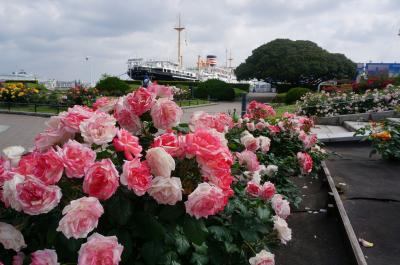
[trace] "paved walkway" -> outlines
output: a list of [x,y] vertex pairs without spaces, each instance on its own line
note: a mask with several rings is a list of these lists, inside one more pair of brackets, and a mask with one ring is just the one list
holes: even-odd
[[332,155],[326,162],[330,172],[340,193],[346,211],[357,237],[374,243],[373,248],[361,248],[369,265],[394,264],[400,264],[400,246],[399,242],[400,228],[399,222],[400,216],[400,180],[399,178],[400,164],[395,162],[390,162],[382,160],[379,155],[369,156],[371,149],[368,143],[338,143],[327,145],[328,149],[338,155]]
[[45,127],[44,123],[48,118],[39,117],[22,115],[6,114],[0,114],[0,151],[4,148],[8,146],[15,145],[21,145],[28,149],[34,145],[34,138],[39,132],[43,131]]

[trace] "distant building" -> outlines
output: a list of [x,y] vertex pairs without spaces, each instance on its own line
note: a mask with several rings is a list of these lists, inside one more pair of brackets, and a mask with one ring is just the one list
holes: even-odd
[[387,75],[389,77],[395,77],[400,76],[400,63],[367,63],[365,66],[365,73],[366,73],[368,77],[375,77],[383,75]]
[[0,74],[0,81],[4,81],[2,82],[9,81],[29,81],[36,82],[37,80],[34,75],[30,74],[29,74],[23,70],[21,70],[17,72],[13,72],[10,74]]
[[79,80],[69,81],[59,81],[54,79],[50,79],[48,80],[40,81],[39,83],[44,85],[47,89],[52,90],[68,90],[74,87],[78,86],[89,87],[89,85],[88,83],[84,83]]
[[249,92],[254,93],[263,93],[270,92],[275,93],[276,91],[277,90],[270,85],[272,84],[263,81],[253,80],[252,79],[249,83]]

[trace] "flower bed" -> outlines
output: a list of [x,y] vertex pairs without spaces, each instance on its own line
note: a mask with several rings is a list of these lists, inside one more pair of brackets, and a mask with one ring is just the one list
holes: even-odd
[[368,90],[363,94],[357,94],[353,92],[333,93],[322,92],[320,93],[309,93],[302,97],[300,101],[297,102],[298,112],[300,115],[324,117],[330,117],[339,115],[360,113],[381,112],[379,111],[393,110],[399,104],[400,96],[400,87],[388,86],[387,88],[380,90]]
[[371,141],[375,152],[381,154],[383,159],[392,160],[400,160],[400,124],[395,122],[389,121],[386,121],[378,123],[372,123],[356,131],[356,135],[369,135],[365,138]]
[[0,186],[2,205],[0,209],[0,257],[3,264],[172,264],[274,264],[272,249],[280,243],[286,244],[291,238],[291,231],[285,220],[290,214],[289,202],[298,203],[290,177],[302,174],[315,174],[325,153],[316,145],[316,136],[308,134],[313,121],[289,114],[280,119],[265,120],[274,114],[272,107],[252,101],[245,117],[236,122],[229,116],[223,113],[212,115],[201,112],[194,113],[189,124],[180,124],[182,110],[172,101],[174,93],[167,87],[154,85],[146,89],[142,88],[119,99],[100,98],[91,108],[77,105],[51,118],[47,124],[47,129],[36,137],[34,150],[27,153],[20,147],[11,147],[4,150],[5,156],[0,159]]

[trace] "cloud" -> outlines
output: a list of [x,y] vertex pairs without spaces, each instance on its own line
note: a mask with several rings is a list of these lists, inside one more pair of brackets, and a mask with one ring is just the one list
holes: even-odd
[[[1,73],[8,73],[21,68],[40,76],[65,80],[74,79],[89,80],[91,74],[97,79],[103,72],[118,75],[125,72],[127,59],[133,57],[156,58],[176,60],[177,35],[173,28],[177,22],[177,16],[180,12],[186,29],[182,36],[187,44],[183,46],[185,64],[191,66],[195,64],[198,55],[217,54],[220,64],[225,63],[225,50],[230,48],[236,65],[245,60],[255,48],[276,38],[307,39],[332,52],[341,52],[356,62],[377,61],[400,61],[400,37],[396,35],[400,27],[400,2],[396,0],[340,0],[336,1],[324,0],[212,0],[195,1],[191,0],[151,0],[147,1],[133,0],[34,0],[0,0],[0,19],[5,22],[0,29]],[[85,56],[90,56],[89,62],[85,61]]]

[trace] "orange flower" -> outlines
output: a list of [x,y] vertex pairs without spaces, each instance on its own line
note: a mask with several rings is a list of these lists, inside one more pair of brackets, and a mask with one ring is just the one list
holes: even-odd
[[380,139],[384,141],[390,140],[391,139],[391,135],[389,131],[383,131],[381,132],[372,134],[371,136],[374,138],[376,138]]

